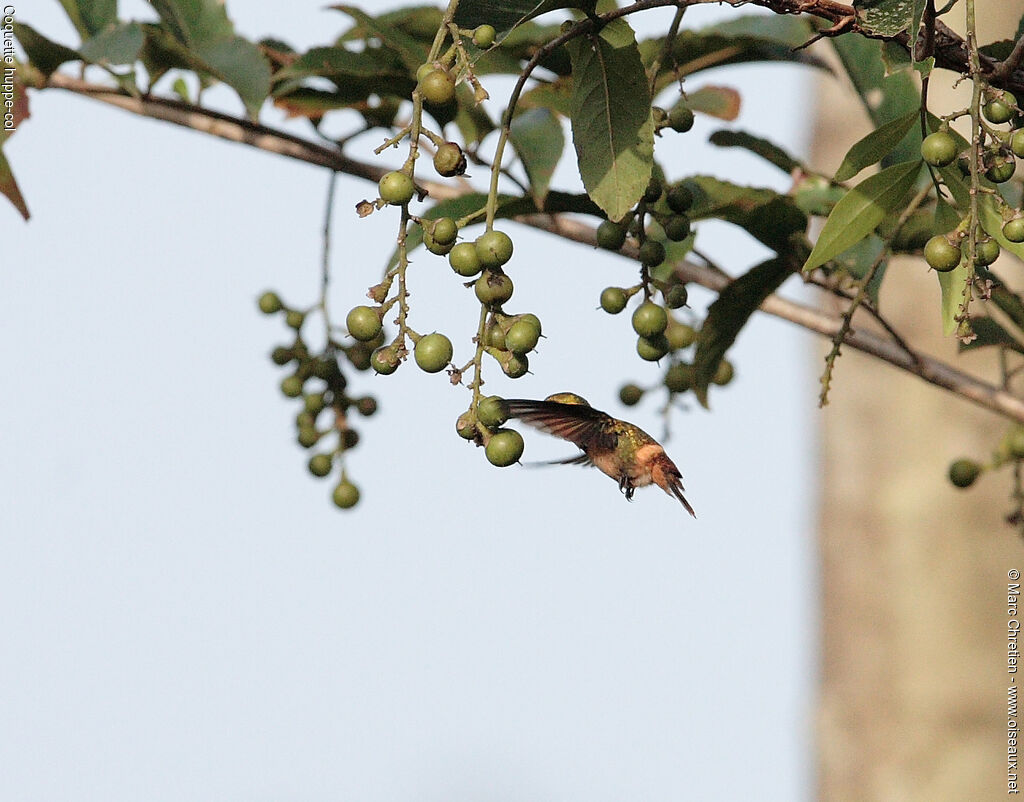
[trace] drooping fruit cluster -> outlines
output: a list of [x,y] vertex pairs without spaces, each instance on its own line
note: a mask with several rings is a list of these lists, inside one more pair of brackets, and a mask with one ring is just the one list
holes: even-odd
[[[1013,424],[1006,431],[994,452],[990,461],[983,463],[968,457],[961,457],[951,463],[948,470],[948,479],[955,487],[963,489],[971,487],[985,471],[995,470],[1005,466],[1015,466],[1015,476],[1019,477],[1018,471],[1024,463],[1024,424]],[[1024,496],[1018,483],[1014,496],[1016,508],[1007,517],[1007,521],[1013,525],[1024,525]]]
[[[276,346],[271,353],[271,360],[280,367],[291,367],[291,372],[281,380],[280,389],[285,396],[302,402],[295,420],[297,441],[303,449],[324,448],[310,455],[307,466],[310,473],[319,478],[330,476],[336,465],[341,465],[347,452],[357,445],[360,438],[358,430],[351,426],[350,413],[353,409],[363,416],[371,416],[377,411],[377,400],[371,396],[354,397],[347,393],[347,381],[339,360],[346,360],[357,370],[366,370],[370,365],[371,347],[384,341],[379,317],[369,307],[356,307],[348,316],[349,329],[355,341],[348,345],[330,340],[321,352],[313,354],[301,333],[309,313],[286,306],[277,293],[268,290],[257,299],[260,311],[268,315],[283,313],[287,326],[295,332],[292,343]],[[342,466],[340,478],[332,493],[334,503],[345,510],[357,504],[359,493]]]
[[498,396],[489,396],[480,399],[476,405],[461,415],[456,423],[456,430],[460,437],[484,446],[487,460],[496,467],[506,467],[518,462],[524,452],[524,441],[519,432],[514,429],[502,427],[508,419],[509,410],[506,402]]

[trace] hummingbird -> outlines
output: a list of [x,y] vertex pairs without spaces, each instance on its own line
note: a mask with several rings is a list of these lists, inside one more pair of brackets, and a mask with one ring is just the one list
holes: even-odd
[[679,501],[691,516],[696,517],[694,510],[684,496],[680,471],[655,439],[635,425],[615,418],[590,406],[586,400],[573,393],[555,393],[544,400],[506,399],[509,416],[547,433],[574,443],[581,449],[580,455],[546,464],[568,464],[593,466],[617,481],[620,491],[631,501],[636,488],[655,484]]

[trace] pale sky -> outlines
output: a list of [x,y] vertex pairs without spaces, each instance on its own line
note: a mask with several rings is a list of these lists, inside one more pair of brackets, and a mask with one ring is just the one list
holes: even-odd
[[[285,800],[586,802],[811,798],[817,595],[814,538],[816,357],[810,339],[785,323],[758,317],[732,352],[737,380],[712,395],[712,413],[692,404],[675,415],[667,451],[681,467],[696,522],[659,489],[639,490],[632,505],[596,470],[495,468],[453,432],[469,393],[408,364],[391,377],[356,374],[349,386],[379,398],[380,414],[357,422],[363,439],[348,464],[364,500],[347,514],[329,504],[331,481],[312,478],[294,436],[295,404],[276,390],[282,373],[266,355],[287,336],[282,322],[258,314],[254,299],[267,287],[299,306],[317,298],[325,171],[132,115],[58,91],[31,94],[31,116],[5,148],[34,216],[27,225],[6,205],[0,212],[4,253],[0,292],[8,382],[0,441],[0,607],[1,798],[16,800]],[[594,311],[603,286],[633,282],[632,262],[509,224],[514,241],[515,310],[538,313],[547,335],[527,377],[513,382],[490,369],[489,391],[532,398],[568,389],[660,435],[659,399],[625,410],[616,399],[622,381],[655,382],[660,369],[636,358],[628,317]],[[719,70],[693,80],[745,88],[740,127],[805,151],[811,75],[797,68],[773,65]],[[397,220],[386,211],[360,221],[352,208],[373,186],[341,176],[335,204],[332,303],[339,320],[379,277]],[[414,327],[447,332],[465,362],[477,313],[443,260],[421,256],[410,271]],[[657,152],[673,178],[700,172],[784,189],[787,177],[753,157],[703,142],[721,124],[705,119]],[[254,38],[273,33],[300,47],[328,43],[346,19],[314,2],[281,3],[230,2],[239,31]],[[705,225],[698,243],[735,274],[754,264],[763,253],[735,228]],[[58,4],[18,5],[19,18],[68,45],[76,42]],[[569,456],[573,448],[526,429],[527,459]],[[350,154],[368,161],[376,141],[364,137]],[[690,301],[700,317],[713,296],[694,290]],[[571,149],[555,183],[572,187]],[[210,97],[233,112],[238,101],[224,91]],[[654,32],[666,17],[653,14],[640,29]],[[122,3],[122,17],[150,13]],[[713,19],[694,8],[690,25]]]

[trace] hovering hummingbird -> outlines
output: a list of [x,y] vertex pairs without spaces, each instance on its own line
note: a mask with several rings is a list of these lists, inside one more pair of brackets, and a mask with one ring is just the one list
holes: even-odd
[[594,466],[617,481],[627,500],[632,500],[635,489],[653,483],[678,500],[694,518],[695,512],[684,496],[680,471],[657,441],[638,427],[595,409],[583,398],[573,393],[557,393],[542,400],[506,399],[509,415],[545,432],[572,442],[583,451],[577,456],[548,464],[569,464]]

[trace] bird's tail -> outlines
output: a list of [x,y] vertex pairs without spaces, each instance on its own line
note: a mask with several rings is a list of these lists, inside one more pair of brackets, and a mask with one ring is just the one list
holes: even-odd
[[684,507],[691,516],[696,518],[695,511],[683,494],[684,488],[681,481],[681,475],[677,467],[667,455],[661,454],[651,466],[652,474],[652,480],[667,493],[675,497]]

